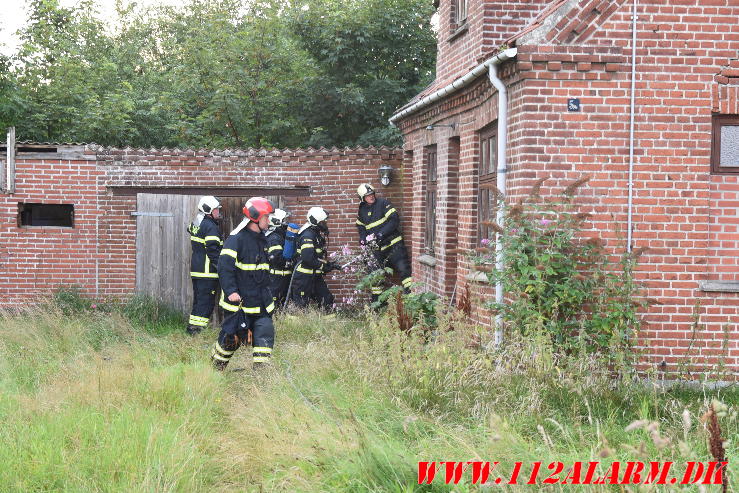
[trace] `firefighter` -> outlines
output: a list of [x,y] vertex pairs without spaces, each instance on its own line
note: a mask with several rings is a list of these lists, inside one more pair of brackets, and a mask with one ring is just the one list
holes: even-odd
[[212,353],[212,363],[217,370],[224,370],[233,355],[240,345],[247,343],[250,331],[252,336],[252,353],[255,368],[269,362],[274,343],[274,328],[272,318],[272,313],[275,307],[270,288],[270,278],[266,239],[263,233],[269,226],[269,215],[274,212],[274,207],[270,201],[261,197],[253,197],[247,201],[243,210],[245,218],[229,235],[220,256],[218,270],[221,286],[220,305],[227,313]]
[[192,250],[190,274],[193,286],[193,305],[186,331],[191,335],[197,335],[208,323],[215,306],[216,293],[218,289],[218,279],[217,266],[223,243],[221,232],[217,223],[220,217],[221,205],[217,198],[210,196],[203,196],[198,203],[198,213],[193,221],[188,227]]
[[288,225],[287,218],[289,214],[285,211],[281,209],[275,209],[275,212],[268,217],[270,222],[268,230],[265,233],[267,240],[268,261],[270,266],[271,288],[274,302],[278,308],[284,304],[290,282],[290,277],[292,273],[293,263],[291,256],[288,258],[284,255],[285,251],[286,232]]
[[313,303],[328,312],[333,308],[334,297],[330,292],[324,279],[324,275],[340,267],[336,263],[327,261],[326,238],[329,232],[327,222],[328,214],[322,207],[312,207],[307,214],[307,223],[299,230],[298,245],[296,260],[297,266],[293,275],[291,290],[291,301],[301,308]]
[[[357,226],[361,245],[369,244],[373,249],[373,253],[379,267],[391,273],[397,273],[405,292],[409,293],[412,280],[411,266],[400,230],[400,216],[389,200],[376,196],[375,189],[369,184],[362,184],[356,189],[361,202],[358,211]],[[371,286],[372,302],[376,302],[383,289],[380,285]]]

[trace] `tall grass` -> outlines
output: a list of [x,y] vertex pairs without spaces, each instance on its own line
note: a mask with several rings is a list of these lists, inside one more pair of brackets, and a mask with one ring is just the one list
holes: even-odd
[[217,405],[218,381],[207,369],[205,363],[171,339],[153,338],[116,313],[101,317],[94,314],[69,317],[50,307],[4,317],[0,323],[0,420],[4,423],[0,430],[0,483],[12,491],[123,491],[141,488],[152,491],[182,491],[212,485],[210,476],[202,472],[213,467],[209,434],[223,412]]
[[[147,326],[157,316],[142,308],[138,319],[116,309],[102,315],[88,306],[67,313],[52,305],[33,311],[2,315],[0,323],[0,491],[184,491],[338,491],[343,492],[480,491],[479,485],[446,486],[441,479],[431,485],[417,486],[417,462],[427,460],[496,460],[509,472],[514,461],[633,460],[709,460],[704,427],[699,418],[714,397],[730,405],[721,421],[729,458],[737,454],[737,391],[675,388],[667,390],[626,379],[616,379],[593,358],[557,362],[546,337],[510,340],[501,348],[490,347],[488,333],[451,316],[439,320],[439,332],[431,339],[400,334],[391,320],[368,312],[354,318],[329,319],[314,312],[276,319],[277,339],[272,367],[262,372],[251,371],[248,350],[239,350],[225,373],[216,373],[207,365],[215,328],[193,338],[185,335],[178,320]],[[636,419],[659,423],[659,437],[671,439],[665,446],[643,427],[627,432],[626,427]]]

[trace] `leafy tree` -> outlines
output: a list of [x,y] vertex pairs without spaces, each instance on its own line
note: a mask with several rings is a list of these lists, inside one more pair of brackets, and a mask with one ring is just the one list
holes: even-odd
[[10,62],[10,58],[0,54],[0,131],[8,127],[13,126],[18,119],[25,106],[25,101],[22,100],[21,93],[15,82],[13,73],[11,71]]
[[435,40],[429,21],[433,12],[432,2],[425,0],[307,0],[291,12],[291,23],[302,45],[313,57],[320,68],[316,76],[306,81],[311,88],[312,97],[306,104],[304,115],[312,132],[311,142],[315,144],[339,144],[400,143],[399,133],[388,128],[387,120],[396,109],[414,96],[432,79],[435,60]]
[[83,0],[75,7],[63,7],[58,0],[29,0],[29,25],[21,31],[22,45],[14,56],[0,59],[0,124],[17,126],[19,138],[42,141],[81,141],[120,146],[296,147],[310,145],[338,145],[398,143],[399,134],[386,123],[393,110],[414,95],[431,72],[433,60],[433,35],[426,24],[431,12],[426,0],[372,0],[365,5],[357,1],[309,0],[310,4],[296,5],[287,0],[190,0],[182,6],[141,8],[132,3],[117,5],[121,25],[111,32],[97,14],[95,0]]
[[51,140],[62,127],[68,127],[87,97],[86,88],[82,82],[86,66],[81,51],[80,38],[93,27],[87,24],[88,19],[82,11],[80,18],[75,20],[76,9],[61,8],[56,1],[32,0],[29,24],[22,37],[23,43],[16,58],[21,64],[21,69],[15,73],[19,85],[25,89],[29,97],[27,109],[21,116],[18,125],[23,131],[18,134],[36,140]]
[[[246,7],[239,1],[193,2],[182,11],[169,10],[167,17],[160,19],[158,29],[161,34],[161,47],[168,57],[162,62],[173,81],[168,102],[180,116],[175,125],[179,139],[192,145],[227,145],[264,147],[301,145],[305,137],[290,100],[301,94],[299,83],[310,71],[309,60],[291,38],[279,16],[282,5],[278,2],[263,2]],[[243,15],[234,17],[231,12],[245,11]]]

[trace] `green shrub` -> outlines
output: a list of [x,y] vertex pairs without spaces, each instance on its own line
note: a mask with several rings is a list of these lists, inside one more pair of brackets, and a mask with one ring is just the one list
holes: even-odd
[[623,355],[613,350],[624,349],[631,355],[640,323],[639,310],[646,305],[639,295],[639,286],[632,275],[638,254],[624,253],[614,260],[599,239],[587,236],[584,228],[588,215],[580,212],[573,200],[574,189],[587,180],[578,180],[558,197],[545,201],[535,191],[524,201],[512,206],[499,199],[497,206],[504,209],[505,217],[503,225],[490,224],[501,238],[503,248],[502,269],[495,270],[495,239],[484,239],[472,258],[478,270],[485,271],[491,284],[502,282],[505,295],[504,303],[489,302],[489,306],[502,315],[507,330],[520,332],[525,335],[543,332],[550,335],[557,349],[564,352],[581,351]]
[[71,285],[69,286],[61,286],[54,290],[52,294],[52,303],[66,315],[77,314],[89,310],[94,302],[82,296],[81,287],[77,285]]
[[141,326],[151,333],[156,334],[162,334],[182,330],[186,320],[185,316],[178,310],[150,296],[138,294],[131,298],[122,305],[121,310],[122,314],[134,324]]
[[140,326],[153,334],[161,335],[181,329],[186,320],[181,312],[167,304],[148,295],[138,294],[123,302],[116,300],[104,302],[84,297],[79,286],[60,287],[52,293],[52,305],[65,315],[78,315],[88,312],[100,312],[107,313],[115,311],[119,312],[133,324]]

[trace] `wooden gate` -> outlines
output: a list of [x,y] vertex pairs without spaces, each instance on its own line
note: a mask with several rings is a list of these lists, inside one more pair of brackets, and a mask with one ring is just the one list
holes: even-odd
[[[153,297],[185,313],[189,313],[192,305],[192,286],[189,273],[190,269],[191,245],[187,227],[196,215],[200,195],[184,195],[137,193],[137,211],[133,213],[137,217],[136,240],[136,291]],[[243,220],[242,208],[248,198],[234,197],[227,197],[220,200],[223,206],[220,227],[225,236]],[[268,197],[278,208],[283,202],[282,197]]]
[[137,212],[136,247],[137,256],[136,263],[136,288],[137,292],[149,295],[184,312],[189,312],[191,307],[192,288],[189,274],[190,266],[191,249],[187,225],[193,220],[199,198],[198,196],[139,193],[137,197]]

